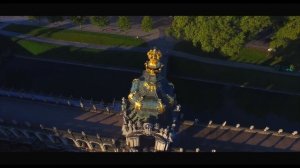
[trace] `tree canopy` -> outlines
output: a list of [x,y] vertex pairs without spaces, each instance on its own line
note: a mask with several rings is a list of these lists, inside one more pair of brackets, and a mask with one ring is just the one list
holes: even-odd
[[298,39],[300,35],[300,16],[289,16],[286,21],[284,25],[278,29],[278,30],[274,35],[270,44],[270,46],[273,48],[283,48],[287,46],[290,41]]
[[262,31],[266,28],[271,26],[271,21],[269,16],[208,16],[175,16],[172,23],[170,30],[171,35],[179,39],[183,39],[192,42],[194,46],[198,47],[207,52],[213,52],[217,51],[224,55],[229,56],[234,56],[238,54],[240,50],[245,44],[249,40],[255,37],[258,33]]
[[82,24],[86,21],[87,17],[85,16],[71,16],[70,18],[73,23],[79,25],[80,27],[81,30],[82,28]]
[[243,16],[241,19],[240,26],[241,30],[248,35],[250,39],[255,37],[255,36],[266,28],[271,26],[272,25],[271,18],[268,16]]
[[141,25],[143,31],[148,32],[152,30],[153,28],[153,21],[151,17],[149,16],[144,16],[142,20]]
[[90,19],[92,24],[98,26],[100,28],[102,28],[109,25],[110,22],[108,17],[106,16],[91,16]]
[[128,16],[119,16],[117,23],[119,28],[123,31],[130,29],[131,27],[130,21]]

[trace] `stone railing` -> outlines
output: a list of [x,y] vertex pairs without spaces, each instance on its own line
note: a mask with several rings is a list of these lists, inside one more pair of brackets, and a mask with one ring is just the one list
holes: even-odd
[[63,105],[72,107],[81,108],[85,111],[90,112],[120,112],[121,110],[121,102],[119,101],[115,101],[115,100],[111,103],[109,104],[105,104],[102,100],[101,102],[79,98],[81,99],[75,98],[71,96],[67,97],[61,96],[54,96],[50,94],[47,95],[45,94],[31,92],[27,92],[19,90],[7,89],[0,88],[0,96],[17,98],[30,100],[43,102],[47,103]]
[[118,152],[119,150],[115,144],[115,140],[114,139],[102,137],[98,134],[95,135],[87,134],[84,131],[80,132],[72,131],[69,129],[66,130],[58,129],[55,127],[46,127],[41,124],[39,125],[34,125],[28,122],[23,123],[19,123],[15,120],[9,121],[5,121],[2,119],[0,119],[0,140],[5,141],[15,142],[23,144],[31,144],[34,148],[38,148],[38,144],[42,144],[48,147],[43,150],[51,149],[55,149],[61,151],[67,151],[74,152],[78,151],[91,152]]
[[[186,130],[189,127],[198,128],[199,132],[195,133],[203,141],[199,142],[198,146],[195,150],[189,149],[178,148],[173,152],[204,152],[231,151],[235,151],[235,148],[244,148],[236,151],[271,151],[273,152],[278,151],[282,152],[299,151],[299,144],[300,140],[300,136],[297,131],[285,132],[284,129],[272,130],[268,127],[262,128],[256,128],[253,124],[248,127],[242,127],[241,124],[232,125],[228,125],[227,120],[220,124],[218,123],[213,123],[212,120],[207,123],[200,122],[196,118],[194,121],[190,120],[183,121],[182,125]],[[207,146],[207,141],[212,141],[211,145]],[[245,138],[240,137],[245,134]],[[198,147],[203,147],[206,149],[202,149]],[[205,131],[201,130],[208,129]]]
[[290,133],[286,132],[285,133],[283,129],[279,129],[278,131],[270,130],[270,128],[269,127],[265,127],[264,129],[255,128],[254,124],[248,127],[241,127],[241,125],[240,124],[236,124],[236,126],[231,126],[227,125],[227,122],[225,121],[221,124],[214,124],[212,120],[206,125],[205,125],[195,122],[193,123],[196,125],[198,124],[204,126],[214,128],[227,129],[231,129],[237,131],[242,131],[255,133],[262,134],[268,134],[276,136],[285,136],[295,138],[300,138],[299,134],[298,136],[298,131],[294,131]]

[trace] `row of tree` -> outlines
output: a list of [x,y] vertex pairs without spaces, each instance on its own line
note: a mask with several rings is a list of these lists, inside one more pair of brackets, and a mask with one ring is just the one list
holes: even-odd
[[[109,25],[110,24],[110,20],[108,16],[89,16],[91,17],[85,16],[70,16],[69,19],[75,24],[79,25],[81,30],[83,24],[89,21],[94,25],[95,25],[101,29]],[[117,22],[118,27],[123,31],[129,30],[131,28],[131,24],[130,20],[128,16],[119,16]],[[152,30],[153,28],[153,21],[152,17],[148,16],[144,16],[142,19],[141,24],[142,30],[146,32],[148,32]],[[30,16],[28,17],[35,20],[39,20],[39,23],[43,17],[44,18],[45,18],[51,23],[62,21],[68,17],[59,16]]]
[[227,56],[236,56],[248,41],[255,39],[259,35],[263,34],[267,35],[267,32],[273,32],[273,36],[270,45],[273,49],[277,48],[284,47],[288,44],[290,40],[294,40],[298,38],[300,33],[300,16],[281,17],[261,16],[174,16],[173,19],[172,24],[168,32],[173,36],[179,39],[183,39],[192,42],[194,46],[198,47],[207,52],[214,52],[216,51]]

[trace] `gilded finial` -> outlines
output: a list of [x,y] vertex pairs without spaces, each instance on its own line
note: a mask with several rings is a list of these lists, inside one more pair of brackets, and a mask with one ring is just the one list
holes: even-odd
[[158,51],[156,48],[149,50],[147,54],[148,56],[148,58],[150,61],[153,60],[159,61],[162,55],[159,49]]
[[150,73],[148,74],[154,75],[155,75],[155,74],[160,72],[160,69],[162,66],[160,62],[160,60],[162,56],[161,52],[159,52],[161,51],[155,48],[152,49],[147,52],[147,53],[149,61],[148,61],[144,64],[146,64],[146,70]]

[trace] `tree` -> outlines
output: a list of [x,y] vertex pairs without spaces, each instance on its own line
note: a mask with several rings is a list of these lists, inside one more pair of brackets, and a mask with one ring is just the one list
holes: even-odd
[[271,26],[272,24],[270,17],[266,16],[247,16],[243,17],[239,16],[175,16],[173,19],[172,24],[170,28],[170,34],[178,39],[182,39],[187,41],[191,41],[195,47],[199,47],[206,52],[214,52],[216,51],[226,56],[234,56],[238,55],[240,50],[244,45],[247,41],[251,40],[256,37],[258,33]]
[[82,24],[86,21],[87,17],[85,16],[71,16],[70,18],[73,23],[79,25],[81,30],[82,30]]
[[245,41],[245,37],[244,33],[241,33],[239,34],[233,38],[227,43],[222,47],[221,48],[221,52],[224,54],[226,54],[230,56],[234,56],[239,55],[239,53],[243,46]]
[[[210,52],[218,51],[225,55],[230,56],[235,55],[239,51],[232,51],[235,49],[240,49],[243,44],[244,37],[235,38],[239,34],[239,30],[236,26],[239,22],[239,17],[235,16],[198,16],[190,19],[189,23],[185,25],[184,32],[184,39],[188,40],[193,42],[194,46],[199,46],[203,51]],[[232,48],[232,44],[239,45]]]
[[270,47],[275,48],[285,48],[288,44],[290,41],[298,39],[300,35],[300,16],[289,16],[285,24],[281,27],[278,30],[274,35],[270,44]]
[[266,28],[270,27],[272,24],[270,16],[245,16],[241,18],[240,27],[243,32],[246,33],[249,38],[251,38],[255,37],[255,36]]
[[131,27],[130,23],[129,18],[128,16],[119,16],[117,23],[119,28],[123,31],[130,29]]
[[153,28],[153,21],[151,17],[149,16],[144,16],[142,20],[141,25],[143,31],[148,32],[152,30]]
[[50,23],[52,23],[62,21],[64,20],[64,17],[62,16],[48,16],[46,17]]
[[188,16],[174,16],[172,23],[172,24],[169,30],[170,30],[170,35],[171,35],[178,39],[184,37],[183,32],[186,26],[189,22],[189,18],[191,17]]
[[109,25],[110,21],[109,23],[109,18],[106,16],[91,16],[90,19],[92,24],[98,26],[100,28],[102,28]]

